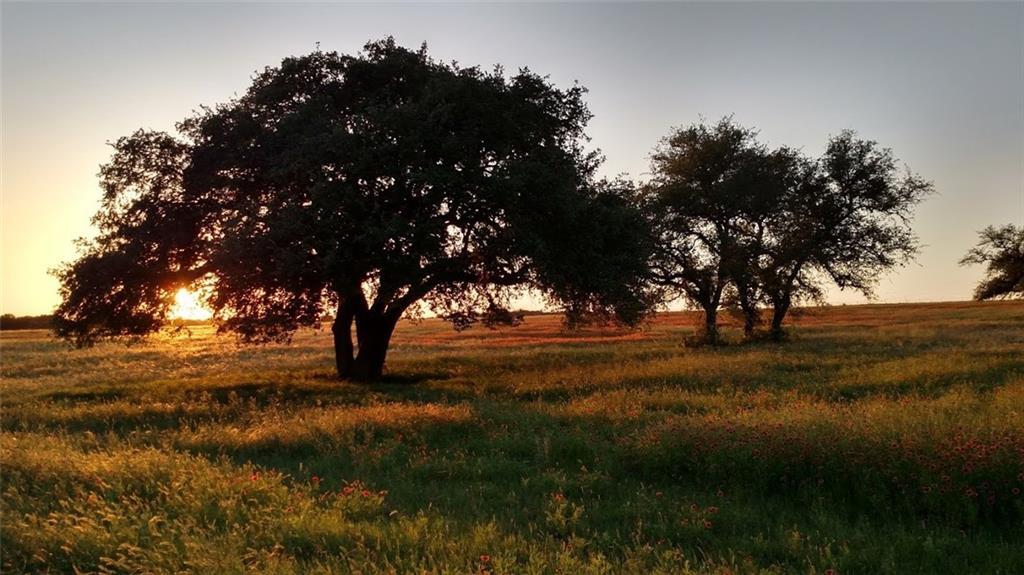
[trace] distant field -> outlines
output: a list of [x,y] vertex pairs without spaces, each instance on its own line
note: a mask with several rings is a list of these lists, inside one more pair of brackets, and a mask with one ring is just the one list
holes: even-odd
[[400,324],[388,362],[389,383],[365,385],[334,382],[330,331],[301,333],[291,346],[241,347],[201,326],[190,337],[158,338],[142,346],[105,345],[71,352],[42,331],[2,332],[1,434],[2,514],[0,550],[3,572],[398,573],[1024,573],[1024,302],[835,307],[815,309],[798,319],[790,342],[691,349],[679,345],[695,321],[690,314],[666,314],[640,332],[594,329],[564,333],[556,316],[532,316],[519,328],[457,332],[437,320]]

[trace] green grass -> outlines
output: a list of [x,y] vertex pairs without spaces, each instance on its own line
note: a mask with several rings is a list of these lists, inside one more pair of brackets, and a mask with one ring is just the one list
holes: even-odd
[[456,333],[434,320],[399,326],[383,385],[360,385],[333,381],[329,331],[301,333],[292,345],[246,349],[197,327],[191,337],[159,338],[140,346],[105,345],[73,352],[41,332],[3,332],[0,437],[0,561],[4,572],[537,573],[1023,573],[1024,561],[1024,303],[825,307],[800,318],[790,342],[689,350],[679,345],[694,321],[688,314],[668,314],[638,333],[610,330],[561,331],[556,317],[532,317],[520,328]]

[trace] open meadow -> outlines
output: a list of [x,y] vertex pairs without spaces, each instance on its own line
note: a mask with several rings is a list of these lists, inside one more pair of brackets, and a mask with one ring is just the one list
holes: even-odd
[[[529,316],[519,328],[454,330],[436,319],[398,325],[382,385],[335,381],[330,331],[300,333],[289,346],[242,347],[199,326],[189,336],[159,337],[133,347],[110,343],[75,352],[40,330],[2,333],[2,523],[0,541],[3,572],[261,573],[1024,573],[1024,302],[852,306],[813,309],[796,319],[791,341],[690,349],[680,345],[696,320],[690,313],[663,314],[639,332],[592,328],[566,333],[555,316]],[[724,330],[727,340],[740,338],[734,324]]]

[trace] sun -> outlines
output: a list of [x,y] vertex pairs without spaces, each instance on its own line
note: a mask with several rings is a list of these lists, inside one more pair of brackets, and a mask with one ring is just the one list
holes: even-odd
[[169,316],[172,319],[185,320],[207,320],[212,317],[212,313],[206,307],[202,306],[195,294],[185,288],[180,288],[175,295],[175,302],[170,311]]

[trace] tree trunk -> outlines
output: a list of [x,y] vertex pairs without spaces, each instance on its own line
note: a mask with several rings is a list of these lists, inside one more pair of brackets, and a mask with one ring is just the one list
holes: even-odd
[[791,303],[790,298],[786,297],[773,302],[773,313],[770,330],[770,335],[772,339],[779,340],[783,339],[785,335],[782,325],[790,307]]
[[368,310],[355,315],[356,332],[358,345],[358,351],[353,361],[348,377],[355,380],[364,381],[371,381],[379,379],[382,375],[391,336],[397,322],[393,317]]
[[757,324],[757,318],[756,311],[747,309],[744,309],[744,335],[745,339],[753,339],[755,328]]
[[339,379],[351,378],[354,360],[354,349],[352,339],[351,329],[354,316],[343,309],[339,309],[339,312],[332,326],[337,375]]
[[755,328],[761,323],[760,312],[757,307],[756,301],[753,301],[752,298],[741,296],[740,303],[741,310],[744,317],[744,335],[745,339],[752,339],[755,334]]
[[705,317],[705,322],[702,335],[705,343],[712,345],[717,345],[719,342],[719,336],[717,324],[717,307],[704,307]]
[[745,339],[753,339],[755,329],[761,322],[760,312],[757,305],[756,289],[752,289],[748,283],[735,280],[738,293],[738,301],[740,309],[744,318],[744,325],[743,327]]

